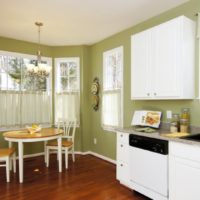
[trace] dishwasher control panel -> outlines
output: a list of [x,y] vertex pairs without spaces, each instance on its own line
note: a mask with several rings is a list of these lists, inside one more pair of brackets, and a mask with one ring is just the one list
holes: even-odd
[[135,147],[146,150],[161,154],[166,155],[168,154],[168,141],[152,138],[131,134],[129,136],[129,145]]

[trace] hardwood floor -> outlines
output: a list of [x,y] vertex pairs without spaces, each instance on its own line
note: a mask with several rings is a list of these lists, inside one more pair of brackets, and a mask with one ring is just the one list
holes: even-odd
[[123,186],[116,180],[116,170],[114,165],[90,155],[76,155],[76,162],[73,163],[70,156],[69,163],[69,170],[64,170],[64,161],[63,164],[63,173],[58,173],[56,157],[53,154],[50,161],[50,167],[46,168],[43,161],[43,157],[38,157],[25,159],[24,170],[24,184],[18,184],[18,170],[15,176],[11,171],[11,182],[6,184],[5,168],[0,168],[0,199],[3,200],[146,200],[149,199],[135,192],[134,192]]

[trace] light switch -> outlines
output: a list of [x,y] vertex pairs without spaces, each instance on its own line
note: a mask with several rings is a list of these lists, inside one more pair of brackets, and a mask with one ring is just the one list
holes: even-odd
[[166,110],[166,115],[167,119],[171,119],[172,117],[172,111],[168,110],[167,112]]

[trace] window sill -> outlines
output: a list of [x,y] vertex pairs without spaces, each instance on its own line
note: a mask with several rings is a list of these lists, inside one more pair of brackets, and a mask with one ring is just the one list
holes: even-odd
[[104,126],[102,127],[104,131],[112,132],[116,132],[116,129],[120,127],[108,127]]

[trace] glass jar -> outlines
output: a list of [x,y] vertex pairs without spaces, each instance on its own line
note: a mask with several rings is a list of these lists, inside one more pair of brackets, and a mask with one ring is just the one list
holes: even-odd
[[182,108],[181,119],[187,119],[189,122],[190,114],[190,109],[188,108]]
[[170,125],[170,131],[171,133],[175,133],[178,132],[178,127],[176,122],[171,122]]
[[189,129],[189,120],[187,119],[182,118],[184,119],[180,119],[180,132],[184,133],[188,133]]
[[172,114],[172,119],[170,125],[170,131],[171,133],[178,132],[179,132],[179,114]]

